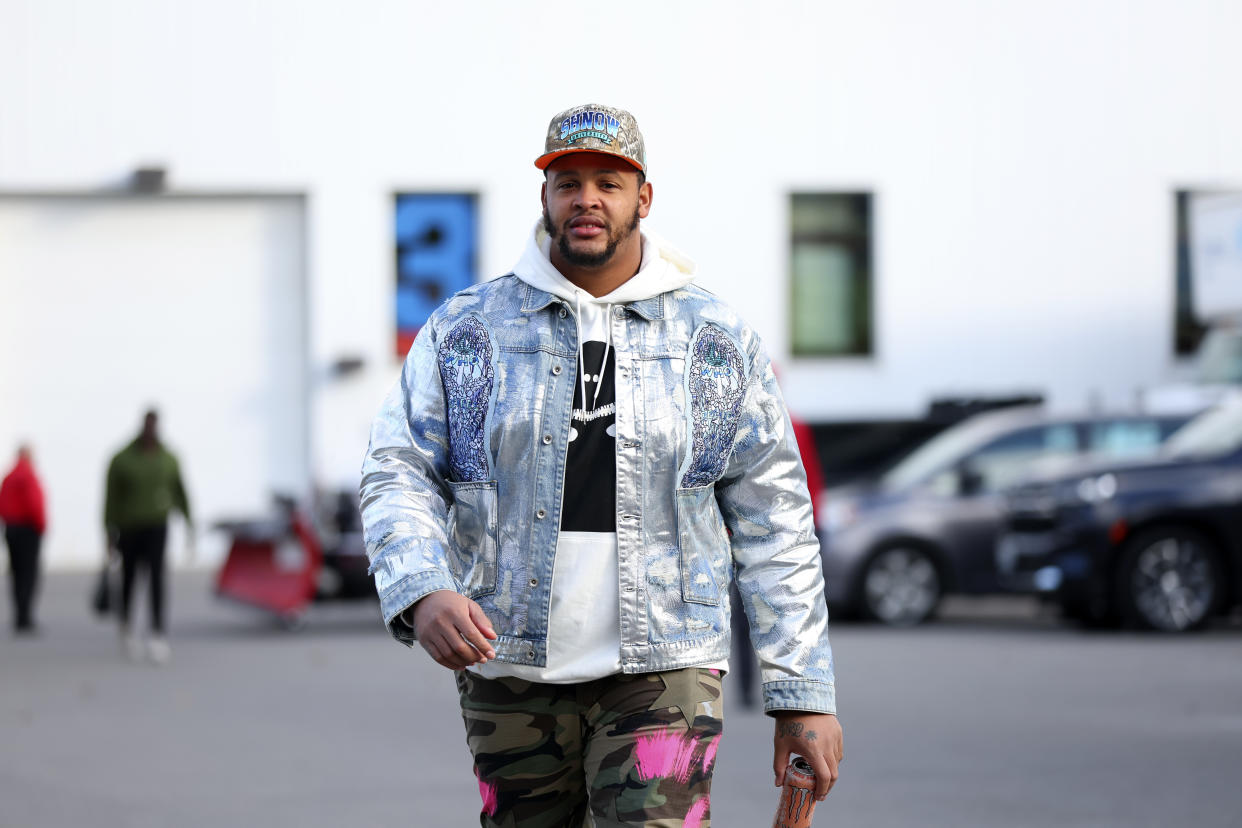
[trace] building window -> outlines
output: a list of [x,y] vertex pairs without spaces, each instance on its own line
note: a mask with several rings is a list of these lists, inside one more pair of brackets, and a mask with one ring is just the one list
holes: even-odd
[[[1242,314],[1242,190],[1194,190],[1175,193],[1177,222],[1175,348],[1179,355],[1202,350],[1201,363],[1213,359],[1237,362],[1237,336],[1230,336],[1227,352],[1220,351],[1223,341],[1219,329],[1226,320],[1235,330],[1237,320]],[[1203,364],[1203,370],[1224,370],[1229,377],[1237,377],[1240,371],[1236,365],[1226,370],[1223,362],[1214,368]],[[1218,329],[1215,333],[1208,334],[1213,325]]]
[[1184,190],[1175,191],[1175,220],[1176,224],[1175,269],[1176,300],[1175,304],[1174,345],[1176,356],[1195,354],[1207,328],[1196,317],[1193,310],[1193,291],[1191,275],[1191,253],[1189,207],[1192,192]]
[[395,348],[398,356],[404,357],[432,311],[451,295],[477,282],[477,195],[469,193],[398,193],[394,199],[394,231],[396,266],[396,291],[395,295],[396,335]]
[[872,305],[872,195],[868,193],[796,193],[791,195],[791,352],[796,357],[850,356],[869,355],[873,352]]

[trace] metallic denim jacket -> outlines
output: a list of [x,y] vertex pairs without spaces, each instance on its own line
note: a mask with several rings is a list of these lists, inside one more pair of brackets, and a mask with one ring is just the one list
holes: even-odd
[[[788,415],[759,338],[728,307],[703,290],[691,286],[614,308],[611,324],[615,351],[617,522],[623,672],[670,670],[726,658],[729,652],[729,583],[736,577],[760,663],[766,709],[835,712],[834,674],[820,560],[804,473]],[[473,287],[449,299],[425,324],[374,424],[361,485],[364,534],[386,624],[397,639],[409,645],[415,637],[401,612],[434,590],[454,590],[478,602],[498,632],[497,659],[518,664],[544,666],[548,615],[578,353],[572,307],[511,275]]]

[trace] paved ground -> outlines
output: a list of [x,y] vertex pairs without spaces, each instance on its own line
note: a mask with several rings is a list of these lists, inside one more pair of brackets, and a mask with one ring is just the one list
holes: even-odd
[[[47,580],[42,608],[43,634],[34,641],[0,636],[0,826],[194,827],[198,826],[464,826],[476,823],[477,796],[449,673],[385,638],[372,607],[360,604],[316,607],[302,630],[286,633],[255,612],[211,600],[203,575],[178,575],[173,600],[174,662],[164,669],[124,662],[112,630],[88,616],[86,576],[59,575]],[[842,782],[817,814],[817,826],[947,827],[1236,826],[1242,824],[1242,626],[1236,622],[1188,639],[1084,633],[1063,626],[1024,601],[955,601],[936,624],[907,632],[840,623],[833,628],[848,753]],[[722,828],[769,826],[777,794],[770,781],[770,721],[730,704],[713,795],[714,824]]]

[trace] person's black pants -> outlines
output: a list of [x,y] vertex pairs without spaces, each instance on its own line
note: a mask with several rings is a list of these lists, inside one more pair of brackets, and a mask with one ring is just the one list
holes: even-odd
[[123,627],[129,627],[131,600],[135,579],[140,569],[145,569],[150,586],[149,606],[152,632],[156,634],[164,634],[164,599],[165,581],[164,562],[167,528],[165,524],[120,530],[117,540],[122,562],[122,582],[120,612],[120,620]]
[[756,656],[751,643],[748,618],[735,582],[730,588],[731,608],[731,636],[732,644],[730,657],[731,679],[736,677],[742,705],[746,708],[756,707]]
[[20,631],[33,629],[33,604],[38,578],[41,535],[34,526],[11,525],[6,527],[5,535],[9,553],[12,595],[14,610],[14,628]]

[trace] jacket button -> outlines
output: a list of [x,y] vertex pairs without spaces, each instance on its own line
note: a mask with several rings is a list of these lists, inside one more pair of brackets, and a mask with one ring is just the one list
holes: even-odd
[[546,445],[551,443],[553,438],[550,434],[545,434],[542,439],[542,442]]
[[618,319],[624,318],[625,314],[625,309],[621,307],[616,307],[614,310],[614,317]]
[[558,364],[553,366],[552,371],[552,375],[560,375],[563,369],[561,365]]
[[558,312],[559,317],[563,319],[567,317],[568,313],[565,307],[561,307]]
[[536,517],[539,519],[544,519],[546,516],[546,511],[542,508],[536,511]]
[[534,587],[538,586],[538,579],[536,578],[531,578],[529,581],[529,586]]

